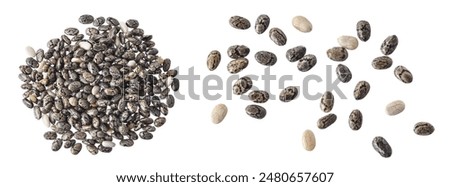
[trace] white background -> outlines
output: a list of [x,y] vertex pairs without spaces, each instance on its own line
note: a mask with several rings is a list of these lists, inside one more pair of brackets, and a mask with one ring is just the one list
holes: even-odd
[[[448,71],[449,15],[448,6],[440,1],[373,1],[369,2],[353,1],[168,1],[79,1],[11,1],[0,6],[2,23],[2,60],[1,123],[0,186],[96,186],[198,186],[198,183],[171,184],[167,183],[137,183],[121,184],[116,182],[115,174],[152,174],[156,173],[211,174],[216,171],[222,174],[245,174],[255,178],[250,185],[279,186],[378,186],[383,185],[448,186],[449,148],[448,99]],[[200,75],[201,80],[195,82],[194,90],[201,95],[200,100],[189,99],[177,100],[176,106],[169,111],[168,122],[154,133],[154,139],[149,141],[137,140],[132,148],[116,147],[111,154],[90,155],[84,148],[76,157],[63,147],[58,153],[50,151],[51,142],[43,139],[42,134],[47,130],[22,103],[18,66],[25,63],[25,46],[30,45],[36,49],[45,47],[50,38],[58,38],[66,27],[84,28],[78,21],[78,16],[86,13],[96,16],[111,16],[123,21],[130,18],[138,19],[146,33],[153,35],[161,56],[171,58],[173,67],[180,66],[180,74],[187,74],[188,68],[195,67],[195,74]],[[278,100],[272,100],[262,105],[269,111],[265,119],[257,120],[246,115],[244,109],[250,102],[241,100],[234,95],[230,101],[225,98],[226,90],[210,92],[224,95],[220,100],[210,101],[202,96],[202,80],[206,75],[217,74],[225,80],[229,75],[225,68],[229,60],[225,53],[229,45],[244,44],[251,48],[250,64],[240,75],[252,74],[261,75],[265,69],[253,59],[255,51],[268,50],[278,55],[278,62],[270,71],[275,75],[293,75],[295,79],[287,84],[300,86],[304,77],[312,74],[321,75],[325,81],[325,65],[333,65],[333,81],[336,62],[329,61],[325,52],[329,47],[337,46],[337,37],[341,35],[356,35],[356,22],[363,19],[368,20],[372,27],[372,36],[368,42],[361,42],[357,49],[349,52],[349,58],[344,63],[353,71],[353,78],[349,83],[338,85],[349,99],[344,100],[338,99],[332,112],[338,115],[336,123],[324,130],[319,130],[316,126],[317,119],[325,114],[319,109],[319,101],[306,100],[302,95],[290,103],[282,103]],[[259,172],[335,172],[331,183],[258,183]],[[296,63],[289,63],[283,55],[287,49],[298,45],[307,46],[307,52],[318,56],[318,63],[310,72],[302,73],[296,69]],[[388,70],[374,70],[371,66],[372,59],[381,55],[379,48],[384,38],[395,33],[399,38],[398,49],[391,55],[395,64]],[[257,35],[253,28],[256,17],[263,13],[271,17],[270,27],[280,27],[289,39],[285,47],[276,46],[269,38],[267,30],[263,35]],[[382,158],[372,147],[371,142],[374,136],[384,136],[393,148],[392,158]],[[219,125],[212,124],[210,118],[211,109],[218,103],[225,103],[229,110],[226,119]],[[306,16],[313,24],[312,33],[302,33],[292,28],[291,19],[297,15]],[[360,101],[355,101],[352,94],[355,84],[360,80],[366,80],[373,86],[368,96]],[[403,84],[393,76],[393,68],[398,65],[404,65],[414,74],[413,84]],[[310,129],[316,133],[317,145],[315,151],[307,152],[302,148],[301,135],[305,129]],[[363,127],[358,131],[351,131],[347,122],[349,113],[358,107],[364,115]],[[384,111],[385,104],[401,98],[406,104],[406,111],[396,116],[387,116]],[[212,49],[221,50],[222,62],[216,71],[211,72],[206,69],[206,57]],[[231,28],[228,23],[229,16],[240,15],[250,19],[252,28],[244,31]],[[426,137],[416,136],[413,131],[414,124],[420,121],[432,122],[436,129],[435,133]],[[309,93],[322,92],[326,89],[324,81],[320,83],[311,82]],[[279,94],[278,82],[273,81],[270,90],[273,94]],[[180,93],[187,95],[188,81],[182,81]],[[262,89],[263,81],[255,81],[254,85]],[[202,186],[228,186],[231,184],[208,184]],[[243,186],[250,184],[235,184],[230,185]]]

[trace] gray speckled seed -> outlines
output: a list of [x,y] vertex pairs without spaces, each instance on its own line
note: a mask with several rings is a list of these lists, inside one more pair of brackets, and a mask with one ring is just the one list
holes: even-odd
[[241,95],[245,93],[249,90],[250,90],[253,84],[251,78],[246,76],[245,76],[238,79],[233,86],[233,93],[237,95]]
[[320,102],[320,108],[323,112],[327,113],[331,111],[333,109],[334,103],[334,98],[333,94],[329,91],[326,91],[322,96]]
[[297,46],[287,50],[286,53],[286,57],[289,62],[294,62],[299,60],[304,56],[306,52],[306,48],[303,46]]
[[78,20],[80,20],[78,21],[82,24],[89,24],[93,23],[94,19],[94,17],[93,16],[88,14],[83,14],[85,15],[81,15]]
[[411,72],[405,67],[400,65],[401,66],[397,66],[394,71],[395,77],[404,83],[411,83],[413,80],[413,76]]
[[366,81],[361,81],[357,83],[354,90],[354,97],[356,100],[360,100],[366,97],[370,90],[370,84]]
[[245,18],[240,16],[231,16],[229,20],[229,24],[234,28],[242,30],[246,30],[246,29],[250,28],[251,25],[248,19]]
[[387,69],[391,67],[393,63],[393,60],[388,56],[379,56],[381,57],[376,57],[372,62],[372,66],[374,69],[381,70]]
[[207,66],[210,71],[212,71],[216,69],[219,65],[221,60],[221,53],[219,51],[215,50],[214,50],[210,52],[207,58]]
[[334,47],[327,50],[327,55],[329,58],[330,59],[334,61],[340,62],[344,61],[348,58],[348,54],[347,50],[343,47]]
[[375,150],[377,152],[383,157],[387,158],[391,156],[392,154],[392,149],[388,142],[382,137],[380,136],[378,136],[374,138],[372,142],[373,147]]
[[270,39],[277,45],[280,46],[284,46],[287,42],[287,38],[283,31],[280,29],[276,27],[270,29],[269,34]]
[[250,53],[250,49],[247,46],[243,45],[232,45],[234,46],[230,46],[227,51],[228,56],[233,59],[237,59],[240,58],[245,57]]
[[261,119],[265,117],[266,115],[266,109],[261,106],[257,105],[248,105],[245,109],[246,113],[251,117],[258,119]]
[[368,41],[371,35],[371,27],[368,21],[362,20],[360,21],[358,21],[357,26],[356,24],[357,35],[360,40],[364,42]]
[[259,16],[258,17],[256,20],[255,26],[255,30],[257,34],[261,34],[265,32],[268,28],[270,23],[270,19],[268,15],[263,14]]
[[253,90],[255,91],[251,91],[248,95],[249,99],[254,102],[257,103],[264,103],[268,101],[269,99],[269,93],[267,91],[261,90]]
[[238,59],[233,60],[227,65],[227,69],[230,73],[235,74],[240,72],[247,67],[249,62],[248,59],[244,58],[240,58]]
[[336,66],[336,71],[337,77],[341,82],[345,83],[349,82],[352,78],[352,74],[349,68],[346,66],[342,64],[338,64],[337,68]]
[[350,113],[348,121],[350,129],[355,130],[355,131],[360,129],[362,125],[363,119],[362,113],[357,108]]
[[317,125],[319,129],[325,129],[332,125],[337,119],[337,116],[335,114],[331,113],[329,114],[328,114],[318,119],[320,120],[317,121]]
[[308,55],[303,56],[299,61],[297,65],[298,70],[302,72],[306,72],[313,68],[316,64],[317,63],[317,59],[315,55],[311,54],[306,54]]
[[64,32],[65,34],[70,36],[74,36],[78,34],[79,32],[80,31],[76,28],[71,27],[67,28],[64,30]]
[[383,42],[380,48],[381,52],[385,55],[389,55],[393,53],[395,50],[398,44],[398,39],[396,35],[390,35],[392,36],[388,36]]
[[295,99],[298,95],[298,89],[296,87],[292,86],[287,86],[289,87],[284,88],[281,92],[279,96],[279,99],[283,102],[289,102]]
[[61,139],[57,139],[55,140],[54,140],[51,146],[52,151],[56,151],[60,150],[61,146],[62,148],[63,142]]
[[75,143],[71,149],[71,153],[74,155],[76,155],[80,152],[82,148],[82,144],[80,143]]
[[427,122],[419,122],[415,124],[414,128],[414,132],[418,135],[424,136],[431,135],[434,131],[435,130],[434,126]]
[[263,65],[268,66],[272,66],[277,63],[277,58],[275,54],[271,52],[267,51],[257,51],[259,52],[255,53],[255,58],[257,62]]

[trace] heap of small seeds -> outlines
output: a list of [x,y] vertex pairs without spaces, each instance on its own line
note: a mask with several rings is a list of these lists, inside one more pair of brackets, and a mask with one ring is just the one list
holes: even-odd
[[[356,25],[356,37],[348,35],[341,35],[337,40],[339,46],[328,49],[325,53],[331,61],[340,62],[336,67],[337,78],[342,82],[346,83],[350,82],[353,77],[349,67],[341,63],[347,60],[349,56],[348,50],[354,50],[359,46],[358,39],[366,43],[371,37],[371,27],[368,21],[361,20]],[[286,59],[290,62],[298,62],[297,67],[299,71],[306,72],[315,66],[317,62],[316,56],[312,54],[306,54],[306,47],[300,45],[291,48],[286,51]],[[227,54],[232,59],[227,68],[230,73],[235,74],[244,70],[248,66],[249,61],[246,57],[250,53],[250,49],[244,45],[234,45],[228,48]],[[372,62],[372,67],[377,70],[384,70],[390,68],[394,62],[389,56],[396,50],[398,43],[398,39],[396,35],[390,35],[382,43],[380,49],[384,56],[376,57]],[[320,129],[326,129],[336,122],[337,118],[336,114],[330,113],[334,105],[334,96],[330,91],[326,91],[323,95],[320,101],[320,108],[326,115],[318,119],[317,126]],[[390,157],[392,154],[392,149],[386,140],[382,136],[378,136],[373,139],[372,144],[375,150],[383,157]],[[243,76],[235,82],[233,89],[233,93],[237,95],[243,95],[252,88],[253,82],[248,76]],[[259,64],[266,66],[272,66],[276,64],[277,60],[277,56],[273,53],[269,51],[257,51],[254,57]],[[303,16],[295,16],[292,20],[292,24],[294,28],[304,33],[312,32],[312,25],[310,21]],[[362,100],[369,94],[370,88],[370,84],[366,81],[362,80],[357,82],[353,93],[355,100]],[[273,26],[269,31],[269,38],[278,46],[284,46],[287,41],[287,37],[281,29]],[[362,126],[363,116],[360,110],[355,109],[350,113],[348,121],[350,128],[355,131],[359,130]],[[289,102],[295,99],[299,95],[299,90],[294,86],[288,86],[279,93],[279,100],[283,102]],[[267,113],[266,109],[259,105],[251,104],[245,108],[246,113],[251,117],[258,119],[264,118]],[[234,29],[245,30],[251,27],[250,21],[244,17],[238,16],[232,16],[229,21],[230,24]],[[411,83],[413,79],[411,72],[403,66],[400,65],[395,68],[394,73],[395,77],[404,83]],[[264,103],[268,101],[269,97],[269,92],[262,90],[255,90],[248,93],[248,98],[255,103]],[[210,71],[214,70],[220,65],[221,57],[219,50],[212,50],[208,56],[207,61],[207,66]],[[414,132],[419,135],[425,136],[433,133],[435,129],[429,122],[418,122],[414,127]],[[303,143],[304,147],[307,151],[311,151],[316,147],[315,135],[311,130],[307,129],[303,135]],[[270,18],[263,14],[256,19],[255,30],[257,34],[262,34],[269,28]],[[401,113],[405,108],[404,102],[399,100],[391,103],[386,106],[386,113],[391,116]],[[216,107],[212,114],[214,123],[220,122],[225,118],[226,112],[220,110]]]
[[85,29],[85,35],[80,33],[78,29],[73,27],[66,28],[60,38],[50,39],[47,44],[48,50],[39,49],[35,52],[32,47],[25,48],[29,56],[26,60],[26,64],[19,67],[20,71],[19,79],[24,82],[20,87],[26,91],[23,95],[23,102],[25,106],[33,110],[36,119],[42,119],[44,124],[52,129],[44,134],[44,138],[53,141],[51,149],[56,152],[62,147],[70,149],[72,154],[77,155],[84,145],[89,152],[94,155],[100,152],[110,153],[115,145],[114,140],[118,141],[121,146],[128,147],[133,146],[135,140],[139,138],[147,140],[152,139],[154,131],[165,124],[168,113],[168,109],[174,106],[175,98],[170,92],[179,90],[179,81],[176,77],[178,71],[170,68],[172,62],[169,58],[164,59],[159,56],[151,35],[145,35],[143,29],[139,28],[139,22],[134,19],[130,19],[123,23],[112,17],[99,17],[95,18],[91,15],[83,15],[79,17],[80,24],[93,24]]

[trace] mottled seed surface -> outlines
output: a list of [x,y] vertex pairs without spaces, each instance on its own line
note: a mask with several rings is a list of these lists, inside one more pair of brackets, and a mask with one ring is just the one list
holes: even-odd
[[412,82],[413,80],[413,76],[411,72],[405,67],[400,65],[401,66],[397,66],[394,70],[394,74],[397,79],[407,84]]
[[415,124],[414,128],[414,132],[418,135],[424,136],[431,135],[434,131],[435,129],[433,125],[427,122],[419,122]]
[[390,35],[392,36],[388,36],[383,42],[380,48],[381,52],[385,55],[389,55],[393,53],[397,47],[398,43],[398,39],[396,35]]
[[286,57],[289,62],[294,62],[300,60],[305,55],[306,51],[306,47],[302,46],[297,46],[292,48],[291,48],[286,51]]
[[334,98],[333,94],[329,91],[326,91],[322,96],[320,102],[320,108],[323,112],[327,113],[331,111],[333,109],[334,103]]
[[234,60],[233,60],[227,65],[227,69],[229,73],[235,74],[240,72],[245,69],[248,65],[249,61],[245,58],[239,58]]
[[358,38],[362,41],[365,42],[369,40],[371,35],[371,27],[368,21],[362,20],[360,21],[358,21],[356,26],[357,34]]
[[388,142],[383,137],[379,136],[378,136],[374,138],[372,142],[372,145],[376,152],[377,152],[383,157],[387,158],[391,156],[392,154],[392,149]]
[[255,91],[251,91],[248,95],[248,98],[252,101],[256,103],[264,103],[268,101],[270,99],[269,94],[267,91],[261,90],[253,90]]
[[285,88],[281,91],[281,92],[279,96],[280,101],[285,102],[289,102],[293,100],[297,97],[299,92],[297,88],[293,86],[289,86]]
[[235,59],[246,57],[250,52],[250,50],[247,46],[243,45],[233,45],[228,48],[227,53],[230,58]]
[[255,60],[259,63],[266,66],[271,66],[275,65],[277,61],[277,57],[274,53],[267,51],[257,51],[259,52],[255,53]]
[[272,41],[277,45],[280,46],[284,46],[287,42],[287,38],[285,34],[280,28],[274,27],[269,30],[269,36]]
[[352,78],[352,74],[349,68],[346,66],[342,64],[338,64],[337,68],[336,66],[336,71],[337,77],[341,82],[345,83],[349,82]]
[[334,61],[340,62],[344,61],[348,58],[348,54],[347,50],[343,47],[334,47],[327,50],[327,54],[328,58]]
[[241,95],[245,93],[249,90],[250,90],[253,84],[251,78],[246,76],[245,76],[238,79],[233,86],[233,93],[237,95]]
[[315,55],[311,54],[306,54],[308,55],[303,56],[299,61],[297,65],[297,69],[302,72],[306,72],[313,68],[316,64],[317,63],[317,59]]
[[354,130],[355,131],[359,130],[361,128],[363,120],[363,116],[360,110],[356,109],[350,113],[348,121],[350,129]]
[[248,105],[245,109],[246,113],[251,117],[258,119],[263,119],[266,115],[266,109],[261,106],[257,105]]
[[359,81],[356,85],[354,91],[354,97],[356,100],[360,100],[366,97],[368,94],[370,90],[370,84],[366,81]]
[[317,123],[318,128],[321,129],[325,129],[332,125],[337,119],[337,115],[336,115],[332,113],[331,113],[329,114],[328,114],[320,118],[319,119]]
[[372,62],[372,67],[375,69],[380,70],[387,69],[391,67],[393,63],[393,60],[388,56],[379,56],[381,57],[376,57]]
[[210,52],[207,58],[207,66],[210,71],[212,71],[216,69],[219,65],[221,60],[221,53],[219,51],[215,50],[214,50]]
[[236,16],[238,15],[230,17],[229,22],[230,25],[234,28],[242,30],[246,30],[246,29],[250,28],[251,25],[249,20],[241,16]]
[[270,23],[270,17],[268,15],[264,14],[263,14],[259,16],[258,16],[256,20],[255,26],[255,30],[257,34],[261,34],[265,32],[268,28]]

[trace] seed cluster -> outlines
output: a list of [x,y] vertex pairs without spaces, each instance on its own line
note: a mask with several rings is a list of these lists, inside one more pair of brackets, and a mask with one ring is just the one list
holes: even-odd
[[[384,56],[375,57],[372,61],[372,67],[376,70],[384,70],[388,69],[393,65],[393,61],[390,56],[396,49],[398,45],[398,39],[396,35],[390,35],[382,43],[380,49],[381,52]],[[327,50],[327,56],[331,61],[342,62],[346,60],[349,56],[348,50],[355,50],[358,46],[358,39],[352,36],[344,35],[338,38],[339,47],[333,47]],[[380,136],[376,136],[373,140],[372,144],[374,149],[383,157],[390,157],[392,154],[392,149],[387,140]],[[356,24],[356,36],[363,42],[367,42],[371,35],[371,28],[369,22],[362,20]],[[361,100],[368,96],[371,87],[367,81],[362,80],[356,83],[353,93],[355,100]],[[360,110],[355,109],[350,113],[348,121],[350,129],[356,131],[362,128],[363,116]],[[394,73],[395,77],[404,83],[411,83],[413,79],[411,72],[405,67],[400,65],[395,68]],[[339,63],[336,67],[337,78],[344,83],[348,83],[352,78],[352,74],[349,67]],[[398,100],[387,104],[386,109],[386,113],[390,116],[396,115],[404,111],[405,107],[405,102]],[[414,132],[419,135],[429,135],[434,132],[434,128],[429,122],[419,122],[414,127]],[[321,100],[320,105],[321,110],[326,113],[330,112],[332,108],[334,100],[331,92],[325,92]],[[320,118],[317,123],[318,129],[325,129],[335,122],[337,117],[335,114],[328,114]]]
[[[349,83],[353,77],[350,68],[342,63],[348,59],[349,55],[349,50],[354,50],[358,48],[359,44],[358,38],[361,42],[366,42],[370,39],[372,32],[371,27],[368,21],[362,20],[356,23],[356,36],[344,35],[338,37],[337,42],[339,46],[332,47],[326,50],[326,55],[331,61],[338,62],[336,69],[337,78],[344,83]],[[287,49],[285,55],[288,62],[298,62],[297,67],[300,72],[306,72],[313,68],[317,62],[317,57],[313,54],[307,54],[305,46],[300,45]],[[372,61],[372,67],[376,70],[382,70],[389,69],[393,64],[393,60],[389,55],[393,54],[398,45],[398,39],[396,35],[390,35],[381,44],[380,51],[384,56],[375,57]],[[228,48],[227,52],[228,56],[232,59],[227,66],[228,71],[233,74],[243,71],[248,65],[250,61],[247,57],[250,52],[250,48],[244,45],[233,45]],[[287,37],[283,31],[277,27],[273,27],[269,29],[270,18],[263,14],[258,17],[255,24],[255,30],[257,34],[261,34],[268,30],[269,37],[276,46],[285,46],[287,42]],[[319,118],[316,125],[320,129],[326,129],[336,122],[338,116],[331,112],[333,108],[335,99],[332,92],[326,91],[320,100],[320,108],[326,115]],[[372,144],[375,150],[383,157],[390,157],[392,154],[392,149],[387,141],[382,136],[378,136],[373,139]],[[256,51],[254,57],[259,64],[266,66],[273,66],[278,62],[277,55],[269,51]],[[354,87],[353,96],[356,101],[366,98],[369,94],[371,88],[370,83],[364,80],[359,80]],[[245,76],[236,81],[233,87],[233,93],[237,95],[242,95],[251,90],[253,83],[249,77]],[[293,27],[301,32],[306,33],[311,32],[313,27],[310,21],[305,16],[295,16],[292,20]],[[351,130],[357,131],[362,127],[363,121],[363,113],[358,109],[353,109],[348,118],[348,123]],[[288,86],[281,90],[278,97],[281,102],[289,102],[295,99],[299,94],[298,88],[294,86]],[[394,73],[395,77],[404,83],[411,83],[413,79],[412,73],[405,67],[400,65],[395,68]],[[264,118],[267,113],[266,109],[259,105],[251,104],[245,108],[246,113],[251,117],[258,119]],[[231,27],[241,30],[245,30],[251,27],[249,20],[241,16],[234,16],[230,18]],[[308,129],[303,132],[303,145],[306,150],[311,151],[315,148],[316,144],[314,132]],[[255,103],[264,103],[268,101],[269,92],[261,90],[253,90],[248,95],[249,99]],[[419,122],[414,127],[414,132],[419,135],[423,136],[433,134],[434,128],[429,122]],[[403,101],[394,101],[386,106],[386,113],[392,116],[401,113],[405,107]],[[220,62],[220,52],[214,49],[207,58],[207,68],[212,71],[216,69]],[[226,116],[221,116],[222,120]]]
[[95,17],[86,14],[79,17],[79,22],[88,26],[82,35],[77,28],[71,27],[64,30],[64,34],[59,38],[55,38],[48,41],[46,51],[39,49],[35,51],[30,47],[26,47],[27,55],[26,64],[19,67],[20,71],[19,79],[24,82],[20,87],[25,90],[22,100],[26,107],[33,109],[36,120],[42,119],[44,124],[52,129],[44,134],[44,138],[53,141],[51,149],[56,152],[62,147],[69,149],[74,156],[79,153],[83,146],[93,155],[99,152],[110,153],[115,145],[114,141],[118,141],[121,146],[129,147],[134,145],[134,141],[140,138],[146,140],[152,139],[154,131],[165,124],[169,109],[175,105],[175,99],[171,92],[179,89],[179,81],[176,77],[178,72],[174,69],[170,69],[171,62],[169,58],[164,59],[159,56],[151,35],[145,35],[143,29],[138,28],[139,22],[134,19],[130,19],[123,23],[112,17]]

